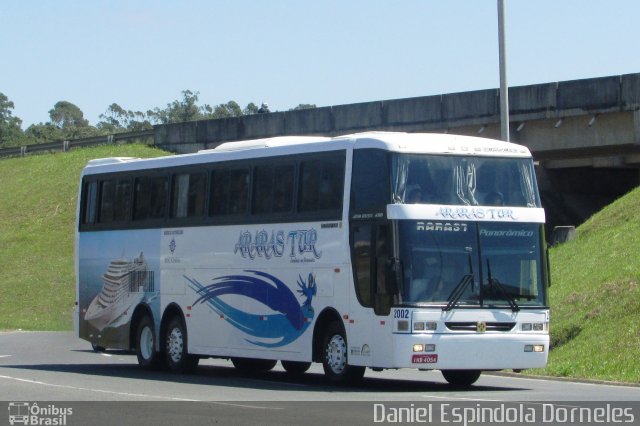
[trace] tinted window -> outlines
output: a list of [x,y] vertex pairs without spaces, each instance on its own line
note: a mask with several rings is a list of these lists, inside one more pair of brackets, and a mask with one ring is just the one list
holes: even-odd
[[342,205],[344,174],[344,156],[335,157],[315,160],[303,161],[300,166],[299,211],[303,212],[335,210],[339,210]]
[[254,181],[253,204],[252,213],[257,214],[279,213],[292,211],[293,201],[294,171],[294,165],[273,165],[266,164],[255,167],[254,172]]
[[172,183],[172,203],[171,216],[177,218],[198,217],[203,215],[205,210],[205,195],[206,173],[186,173],[174,175]]
[[213,171],[211,181],[210,214],[216,216],[245,214],[247,210],[247,204],[249,188],[249,168],[240,168],[238,169],[225,169]]
[[100,206],[99,223],[121,222],[130,219],[131,211],[131,182],[126,179],[118,180],[114,179],[101,182],[100,201]]
[[159,219],[165,216],[167,201],[167,188],[168,190],[167,177],[142,177],[136,179],[135,194],[135,205],[134,220]]
[[372,300],[371,283],[372,279],[371,272],[371,262],[372,258],[371,253],[372,226],[368,224],[354,227],[352,246],[352,252],[356,285],[356,290],[358,298],[361,304],[366,307],[372,306]]
[[363,150],[354,150],[351,196],[351,217],[355,214],[373,214],[375,217],[386,214],[386,206],[390,201],[390,185],[388,159],[387,153],[380,150],[367,149]]
[[82,222],[85,224],[91,224],[95,223],[96,210],[97,188],[97,182],[86,182],[83,189],[83,218]]

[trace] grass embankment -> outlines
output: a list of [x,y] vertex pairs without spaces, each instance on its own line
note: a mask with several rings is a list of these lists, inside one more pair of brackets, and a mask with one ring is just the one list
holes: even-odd
[[76,202],[80,172],[89,159],[117,156],[148,157],[167,155],[167,153],[144,145],[133,145],[104,146],[73,150],[69,152],[0,160],[0,174],[2,181],[0,192],[0,329],[57,330],[71,329],[73,305],[75,300],[74,253],[74,229],[76,210]]
[[577,239],[552,249],[550,254],[552,274],[551,301],[551,332],[552,346],[548,367],[542,370],[532,370],[527,373],[640,383],[640,208],[640,188],[637,188],[599,212],[578,228]]
[[[551,296],[552,312],[551,319],[552,349],[548,368],[540,370],[531,370],[527,373],[640,383],[640,208],[640,187],[595,215],[577,230],[577,239],[551,250],[552,279]],[[0,174],[3,178],[0,197],[0,329],[57,330],[72,329],[71,316],[74,300],[73,243],[77,189],[80,171],[89,159],[116,156],[153,157],[167,153],[141,145],[123,145],[80,149],[65,153],[0,160]]]

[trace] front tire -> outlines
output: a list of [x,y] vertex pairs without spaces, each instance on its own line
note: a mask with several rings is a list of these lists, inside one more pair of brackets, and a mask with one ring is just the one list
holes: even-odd
[[136,348],[136,353],[139,366],[144,369],[149,370],[155,370],[160,369],[163,365],[163,360],[161,354],[156,349],[156,338],[153,321],[149,316],[144,316],[138,325],[137,331]]
[[191,373],[195,371],[199,362],[199,357],[188,354],[188,340],[186,326],[182,318],[175,316],[169,321],[164,340],[165,346],[165,351],[166,363],[170,371],[178,373]]
[[453,386],[462,387],[468,387],[475,383],[479,378],[481,374],[481,370],[444,370],[440,372],[448,383]]
[[359,366],[352,366],[348,364],[347,343],[345,333],[342,326],[339,322],[333,322],[328,325],[324,336],[323,351],[322,358],[325,375],[330,382],[336,384],[344,384],[358,382],[363,376],[365,371],[365,367]]

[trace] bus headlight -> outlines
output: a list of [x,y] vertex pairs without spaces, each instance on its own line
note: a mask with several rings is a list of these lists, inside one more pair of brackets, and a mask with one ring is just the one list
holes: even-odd
[[437,329],[437,322],[431,321],[414,321],[413,326],[413,331],[436,331]]
[[548,330],[548,325],[547,327],[545,323],[539,322],[535,322],[537,323],[522,323],[521,326],[521,330],[524,331],[543,331]]
[[413,344],[413,352],[435,352],[436,348],[436,344]]
[[539,352],[544,352],[544,345],[541,345],[538,344],[534,345],[525,345],[524,348],[524,352],[536,352],[541,353]]

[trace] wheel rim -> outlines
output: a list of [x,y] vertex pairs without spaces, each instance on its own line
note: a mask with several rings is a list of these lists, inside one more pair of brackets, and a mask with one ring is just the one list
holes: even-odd
[[176,363],[180,362],[183,353],[184,341],[182,331],[178,328],[173,328],[169,334],[167,340],[167,350],[170,357],[173,362]]
[[347,363],[346,354],[346,343],[343,337],[339,335],[334,335],[329,341],[326,348],[326,360],[327,364],[333,373],[338,375],[343,373]]
[[153,332],[149,326],[145,326],[142,330],[140,334],[140,352],[142,356],[145,360],[151,359],[154,351],[154,345]]

